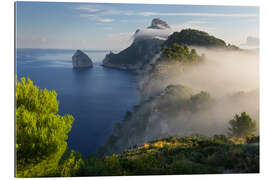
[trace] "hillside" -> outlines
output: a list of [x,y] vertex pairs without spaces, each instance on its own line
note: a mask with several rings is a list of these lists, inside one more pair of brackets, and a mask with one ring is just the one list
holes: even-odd
[[135,146],[126,150],[119,154],[115,154],[101,158],[94,156],[90,156],[84,161],[84,165],[81,169],[78,175],[83,176],[114,175],[114,176],[125,175],[137,175],[180,174],[205,174],[228,173],[259,173],[259,156],[258,137],[253,136],[243,140],[244,144],[239,144],[232,139],[230,139],[223,135],[216,135],[212,137],[194,136],[178,138],[174,137],[165,138],[146,143],[140,146]]
[[103,61],[103,66],[108,67],[127,70],[133,70],[137,69],[141,67],[149,61],[154,55],[160,51],[161,47],[161,45],[164,41],[165,40],[155,39],[147,39],[145,40],[137,41],[133,43],[127,48],[120,52],[121,53],[115,54],[113,53],[107,54]]
[[180,45],[195,46],[201,46],[209,48],[218,48],[229,49],[238,50],[239,48],[233,45],[228,44],[227,46],[225,42],[225,41],[214,36],[210,35],[206,32],[198,30],[192,29],[185,29],[179,32],[175,32],[171,35],[168,38],[164,43],[163,46],[166,47],[172,47],[173,44],[176,43]]
[[[128,111],[121,123],[116,124],[112,134],[105,145],[98,150],[101,155],[106,155],[123,152],[122,150],[137,144],[142,144],[159,138],[171,136],[186,136],[195,133],[204,134],[202,135],[227,134],[228,122],[236,112],[243,111],[249,112],[253,118],[258,119],[258,111],[255,111],[253,106],[258,107],[258,91],[236,93],[236,94],[219,98],[213,98],[208,92],[195,90],[183,85],[168,85],[162,92],[143,101],[134,107],[132,112]],[[224,109],[224,104],[225,104],[231,107],[227,109]],[[252,101],[253,105],[251,106],[247,101]]]
[[161,50],[161,46],[167,38],[172,32],[169,25],[164,21],[157,18],[154,18],[152,21],[150,26],[146,28],[136,30],[133,36],[133,41],[131,45],[125,49],[120,52],[116,54],[113,53],[107,54],[103,61],[103,66],[107,67],[120,69],[127,70],[137,70],[141,68],[146,64]]

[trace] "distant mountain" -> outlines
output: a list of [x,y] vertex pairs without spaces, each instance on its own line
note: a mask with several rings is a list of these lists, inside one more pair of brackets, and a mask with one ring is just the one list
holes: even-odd
[[160,52],[165,48],[172,48],[176,44],[183,46],[198,46],[210,48],[216,48],[230,50],[240,50],[240,48],[234,45],[229,44],[227,45],[225,41],[214,36],[210,35],[206,32],[193,29],[185,29],[179,32],[173,32],[169,25],[165,21],[155,18],[149,27],[144,29],[139,29],[135,32],[133,36],[134,40],[132,44],[127,48],[117,54],[111,53],[106,55],[105,59],[103,61],[103,66],[108,67],[121,69],[128,70],[137,70],[143,67],[144,65],[149,63],[154,56]]
[[103,66],[113,68],[128,70],[135,70],[140,69],[143,65],[148,63],[154,56],[157,53],[161,50],[161,46],[167,38],[172,32],[169,26],[166,22],[159,19],[153,19],[151,24],[148,28],[136,30],[133,36],[134,40],[130,46],[119,53],[115,54],[111,52],[107,54],[103,61]]

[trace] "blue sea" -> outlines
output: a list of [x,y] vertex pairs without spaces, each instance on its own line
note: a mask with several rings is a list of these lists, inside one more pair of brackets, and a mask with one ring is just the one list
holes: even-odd
[[84,157],[97,151],[99,146],[103,145],[111,134],[115,123],[122,121],[126,111],[131,110],[133,106],[137,104],[139,100],[139,93],[137,89],[137,79],[136,75],[130,72],[102,67],[101,63],[108,51],[83,51],[93,60],[94,67],[90,69],[77,70],[72,68],[72,56],[75,52],[75,50],[40,49],[16,49],[16,71],[18,79],[22,77],[29,77],[37,86],[51,90],[55,90],[58,94],[59,106],[59,114],[69,114],[73,115],[75,119],[68,140],[68,147],[80,152]]

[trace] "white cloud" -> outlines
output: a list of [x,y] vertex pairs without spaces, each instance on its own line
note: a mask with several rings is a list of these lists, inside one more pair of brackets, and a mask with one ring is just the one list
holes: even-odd
[[107,18],[103,18],[97,15],[93,14],[81,14],[78,16],[82,17],[89,18],[95,21],[105,23],[113,22],[114,20],[115,19]]
[[86,13],[81,14],[78,16],[83,17],[88,17],[92,19],[93,20],[100,22],[108,23],[109,22],[113,22],[114,20],[115,19],[108,18],[105,16],[112,15],[124,15],[129,16],[134,14],[134,12],[129,10],[124,11],[120,10],[118,10],[104,6],[98,5],[87,5],[83,6],[80,6],[75,8],[75,9]]
[[97,17],[97,15],[93,14],[79,14],[80,17]]
[[118,10],[110,7],[99,5],[87,5],[83,6],[80,6],[76,8],[75,9],[83,11],[86,11],[90,13],[95,13],[99,15],[130,15],[149,16],[190,16],[209,17],[258,17],[259,15],[260,14],[245,13],[247,14],[241,13],[228,13],[230,14],[224,13],[204,13],[188,12],[184,13],[174,12],[150,12],[152,11],[146,12],[141,12],[135,13],[134,11],[130,10]]
[[120,14],[125,15],[134,15],[134,12],[130,10],[118,10],[107,6],[97,5],[83,5],[85,6],[80,6],[75,8],[76,10],[85,11],[89,13],[95,13],[97,15],[116,15]]
[[153,29],[143,28],[136,32],[133,36],[134,40],[149,39],[149,38],[151,39],[155,37],[157,37],[163,39],[167,39],[168,36],[173,33],[172,29]]
[[191,16],[208,17],[255,17],[260,16],[257,14],[235,14],[237,13],[232,14],[216,13],[168,13],[152,12],[140,12],[142,13],[138,13],[138,15],[145,16]]
[[80,10],[86,11],[92,13],[98,12],[102,10],[101,9],[99,6],[89,5],[85,5],[87,6],[80,6],[75,8],[75,9]]
[[109,22],[113,22],[115,20],[108,18],[98,18],[97,21],[102,22],[108,23]]

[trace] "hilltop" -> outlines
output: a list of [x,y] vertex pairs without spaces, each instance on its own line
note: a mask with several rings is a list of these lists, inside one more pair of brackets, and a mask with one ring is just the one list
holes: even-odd
[[175,32],[171,35],[168,38],[164,43],[163,46],[167,47],[171,47],[174,43],[176,43],[180,45],[195,46],[211,48],[219,48],[226,49],[239,50],[239,48],[237,46],[229,44],[227,46],[225,41],[214,36],[210,35],[206,32],[198,30],[192,29],[183,29],[183,30],[179,32]]

